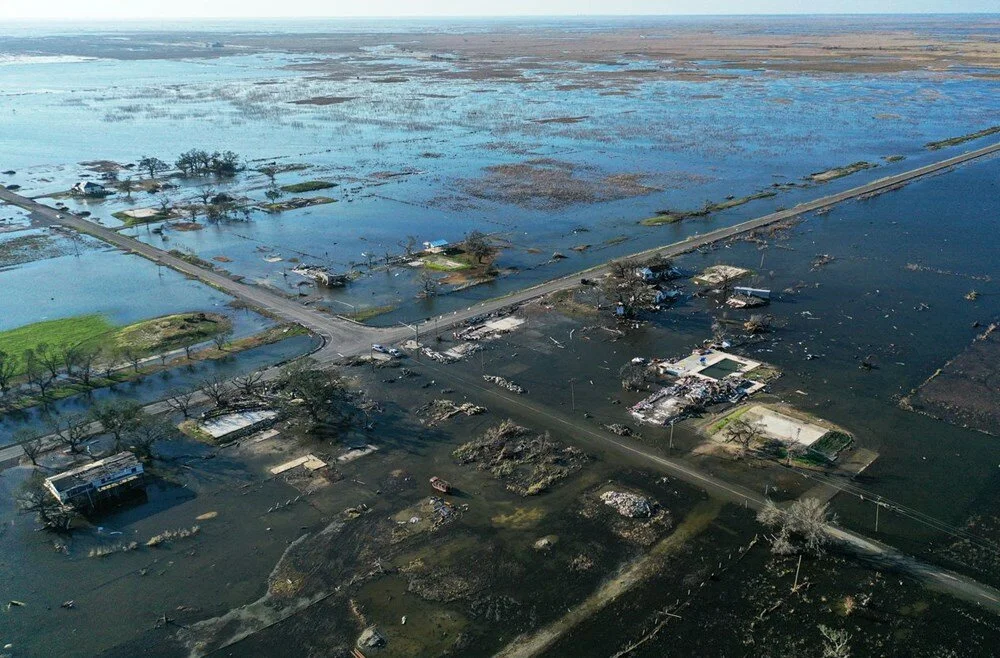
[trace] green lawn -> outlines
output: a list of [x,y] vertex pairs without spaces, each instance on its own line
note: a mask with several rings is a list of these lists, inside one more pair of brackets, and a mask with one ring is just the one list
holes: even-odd
[[101,314],[88,315],[41,322],[28,325],[0,333],[0,350],[19,358],[26,350],[36,348],[43,343],[53,347],[85,343],[102,344],[112,337],[115,327]]
[[35,323],[0,333],[0,350],[20,359],[26,350],[35,349],[43,343],[56,350],[69,346],[84,346],[91,348],[131,349],[143,356],[157,354],[208,340],[217,333],[231,329],[231,321],[225,315],[209,313],[186,313],[155,318],[123,327],[116,327],[103,316],[94,314]]

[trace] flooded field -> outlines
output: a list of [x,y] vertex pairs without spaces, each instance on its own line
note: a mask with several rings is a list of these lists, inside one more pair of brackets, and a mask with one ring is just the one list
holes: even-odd
[[[991,328],[1000,314],[996,229],[1000,157],[995,155],[682,254],[647,275],[664,277],[655,303],[642,303],[643,263],[625,263],[457,330],[438,318],[420,325],[417,340],[351,348],[305,331],[228,354],[222,339],[209,360],[166,362],[154,373],[0,416],[0,448],[96,408],[162,401],[153,429],[107,423],[76,444],[70,427],[44,451],[10,457],[0,475],[0,643],[11,656],[362,655],[366,656],[987,655],[997,640],[1000,455],[996,437],[966,426],[954,402],[980,413],[992,406]],[[234,279],[280,292],[296,311],[255,308],[199,281],[7,205],[0,205],[0,333],[46,321],[97,315],[116,328],[173,314],[218,314],[234,342],[286,327],[270,314],[348,323],[302,309],[321,308],[386,327],[433,316],[990,144],[997,113],[995,17],[632,20],[590,21],[286,24],[283,31],[223,22],[184,32],[153,25],[57,34],[28,26],[0,27],[0,104],[10,107],[0,157],[0,184]],[[26,497],[41,477],[126,449],[141,454],[145,491],[79,517],[68,532],[41,530],[47,510]],[[637,407],[676,382],[686,413],[675,422],[643,423]],[[753,435],[740,450],[739,428],[751,419],[788,441]],[[810,499],[821,520],[788,522]],[[209,165],[174,160],[192,149],[206,149]],[[98,195],[67,192],[84,180],[108,186]],[[828,513],[847,538],[828,542]],[[919,403],[936,393],[941,421]],[[722,385],[746,375],[753,391]],[[273,368],[310,351],[317,360]],[[232,434],[210,432],[255,417]]]

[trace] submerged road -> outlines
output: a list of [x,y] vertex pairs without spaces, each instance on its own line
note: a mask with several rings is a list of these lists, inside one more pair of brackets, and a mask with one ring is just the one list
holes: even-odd
[[[0,186],[0,200],[18,206],[51,223],[68,227],[197,279],[286,321],[297,323],[322,337],[326,344],[312,356],[320,364],[332,364],[346,357],[368,352],[372,343],[394,343],[410,336],[412,330],[405,327],[391,328],[371,327],[303,305],[297,300],[260,286],[244,284],[230,277],[189,262],[168,252],[88,220],[37,202]],[[804,203],[731,226],[689,237],[685,240],[634,254],[631,258],[673,257],[750,231],[835,205],[862,195],[883,192],[921,177],[937,173],[967,162],[1000,152],[1000,142]],[[608,271],[607,263],[534,286],[451,313],[446,313],[431,321],[440,329],[447,329],[471,318],[577,286],[582,277],[596,277]]]

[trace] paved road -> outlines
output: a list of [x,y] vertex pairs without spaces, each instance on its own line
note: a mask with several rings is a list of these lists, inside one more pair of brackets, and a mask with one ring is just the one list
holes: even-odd
[[[393,343],[408,337],[411,330],[404,327],[380,328],[362,325],[338,316],[333,316],[262,287],[243,284],[221,274],[188,262],[167,252],[90,221],[42,204],[0,187],[0,200],[16,205],[53,224],[61,224],[200,280],[287,321],[298,323],[324,338],[326,344],[312,356],[320,363],[329,364],[369,350],[372,342]],[[682,241],[635,254],[633,258],[671,257],[809,212],[820,210],[861,195],[875,193],[1000,151],[998,143],[808,202],[738,224],[691,237]],[[432,320],[439,328],[446,329],[476,316],[577,286],[581,277],[596,277],[608,270],[605,264],[540,284],[497,299],[489,300]]]

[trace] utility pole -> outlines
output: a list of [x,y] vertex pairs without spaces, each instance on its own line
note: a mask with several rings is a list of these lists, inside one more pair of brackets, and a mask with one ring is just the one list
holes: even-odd
[[576,410],[575,401],[575,383],[576,379],[570,377],[569,382],[571,389],[571,404],[574,411]]
[[673,418],[670,423],[670,428],[669,449],[671,450],[673,449],[673,445],[674,427],[675,421]]
[[878,531],[879,519],[879,512],[881,505],[880,499],[881,498],[877,499],[875,504],[876,506],[875,529],[875,533],[879,532]]

